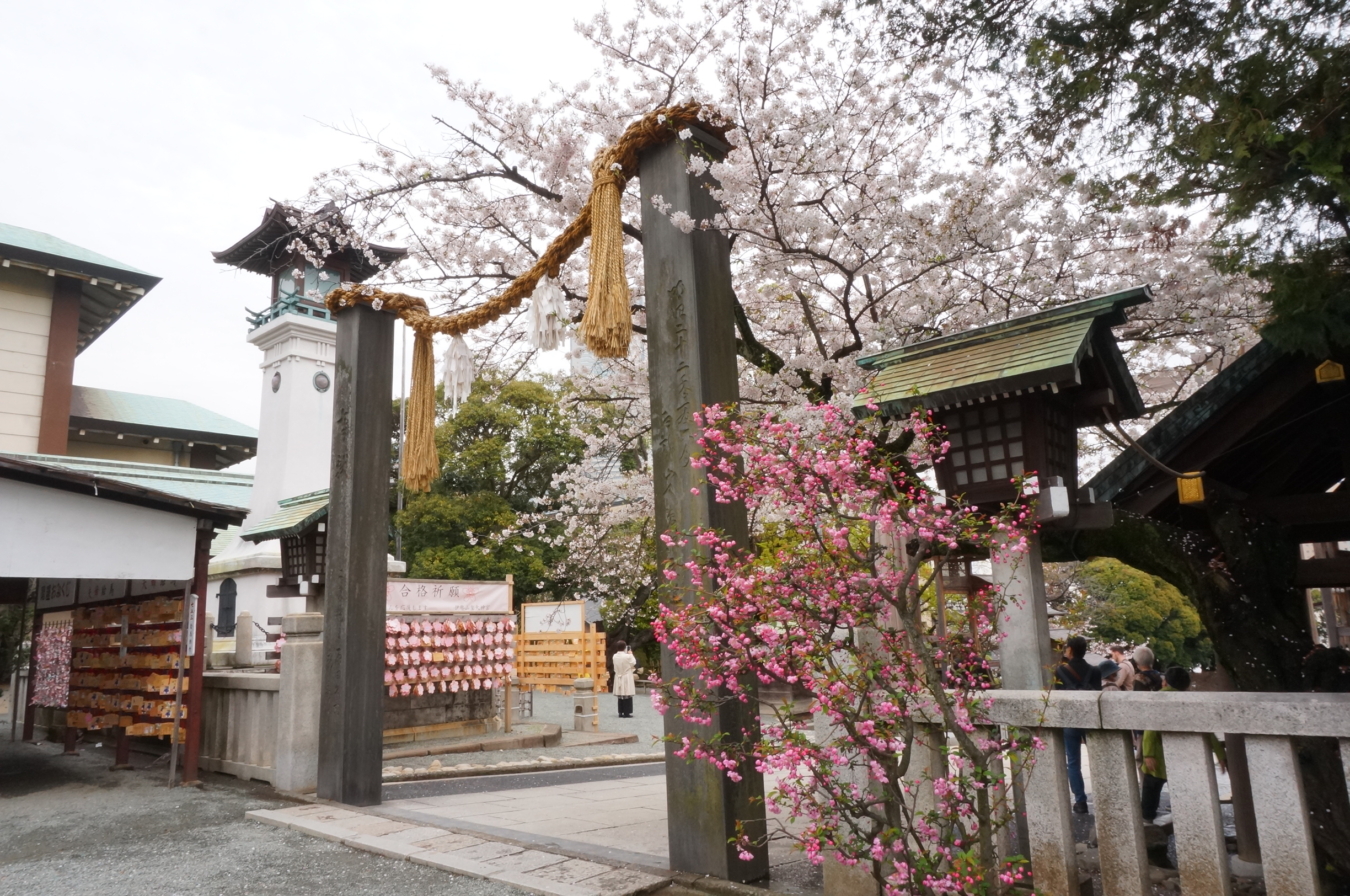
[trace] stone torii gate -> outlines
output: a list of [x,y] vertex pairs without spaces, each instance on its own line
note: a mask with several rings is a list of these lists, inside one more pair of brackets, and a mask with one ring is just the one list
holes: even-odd
[[[388,444],[395,315],[360,304],[337,315],[334,415],[318,785],[318,797],[360,807],[381,802],[382,682],[390,454]],[[650,148],[640,156],[641,196],[657,530],[662,532],[710,525],[743,542],[749,538],[744,506],[717,503],[702,485],[703,476],[689,464],[698,444],[692,415],[706,405],[738,401],[738,390],[729,242],[718,230],[681,231],[650,203],[655,195],[698,220],[712,219],[720,209],[708,191],[710,176],[688,174],[686,162],[692,152],[720,159],[730,148],[718,138],[695,128],[691,137]],[[680,760],[666,746],[670,868],[746,882],[768,875],[767,846],[758,842],[744,861],[733,843],[738,824],[756,841],[765,833],[762,776],[752,767],[741,768],[741,782],[733,782],[710,764]],[[713,724],[731,739],[757,735],[759,706],[755,701],[725,705]],[[662,677],[686,675],[662,649]],[[688,724],[666,715],[665,731],[677,736],[688,731]],[[660,547],[661,560],[680,560],[685,549]]]

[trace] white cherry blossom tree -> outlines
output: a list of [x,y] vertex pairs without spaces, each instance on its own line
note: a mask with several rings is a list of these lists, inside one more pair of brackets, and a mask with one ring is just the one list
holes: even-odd
[[[371,138],[365,160],[317,177],[309,205],[333,202],[353,225],[352,234],[326,233],[323,238],[409,245],[409,258],[387,274],[387,285],[424,295],[442,311],[466,310],[494,294],[529,265],[584,204],[590,188],[589,160],[636,116],[665,105],[696,99],[733,124],[730,155],[711,166],[725,212],[713,222],[691,222],[685,210],[663,207],[672,226],[716,226],[731,238],[742,400],[791,410],[812,401],[847,402],[865,380],[855,360],[872,352],[1137,284],[1148,283],[1156,295],[1119,334],[1152,411],[1166,411],[1252,342],[1263,309],[1253,284],[1212,270],[1205,249],[1208,221],[1165,209],[1126,207],[1079,184],[1072,165],[1019,162],[993,152],[994,92],[958,78],[959,64],[909,58],[887,42],[880,12],[797,0],[706,0],[698,5],[638,0],[634,17],[620,23],[605,13],[577,26],[597,54],[595,77],[570,87],[551,85],[532,98],[513,98],[430,67],[447,96],[443,146],[422,151]],[[601,363],[587,356],[574,358],[575,406],[591,459],[565,475],[566,499],[548,512],[566,517],[571,552],[567,574],[578,591],[611,598],[613,614],[637,614],[631,598],[653,582],[650,484],[644,461],[648,417],[638,190],[631,186],[623,201],[636,340],[628,359]],[[523,372],[533,360],[520,311],[470,336],[478,364]],[[558,275],[574,323],[585,305],[587,263],[583,248]]]

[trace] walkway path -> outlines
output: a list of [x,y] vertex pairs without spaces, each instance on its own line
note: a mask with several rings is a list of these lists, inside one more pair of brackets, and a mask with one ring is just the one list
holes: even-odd
[[[364,809],[319,805],[250,813],[252,819],[335,840],[352,847],[504,883],[551,896],[625,896],[661,888],[674,879],[683,887],[713,887],[710,881],[669,872],[664,765],[638,764],[596,769],[557,771],[385,784],[383,805]],[[767,885],[779,893],[803,894],[820,892],[820,872],[786,842],[778,839],[770,844],[771,881]],[[723,894],[728,884],[716,882]]]

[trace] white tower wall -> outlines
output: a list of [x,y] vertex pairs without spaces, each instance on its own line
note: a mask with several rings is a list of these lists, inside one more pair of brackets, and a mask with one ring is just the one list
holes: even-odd
[[[278,501],[329,487],[332,427],[332,369],[336,340],[336,323],[287,312],[252,331],[246,338],[263,352],[261,384],[262,394],[257,457],[249,514],[240,531],[246,531],[279,510]],[[255,545],[237,538],[210,563],[211,595],[215,597],[222,579],[231,577],[237,586],[236,613],[250,613],[255,623],[274,631],[278,627],[266,625],[267,619],[305,611],[305,598],[267,598],[266,587],[277,584],[281,568],[280,541],[272,540]],[[322,391],[315,384],[320,373],[328,378],[328,387]],[[273,379],[278,375],[277,389],[273,389]],[[252,632],[261,641],[262,632]]]

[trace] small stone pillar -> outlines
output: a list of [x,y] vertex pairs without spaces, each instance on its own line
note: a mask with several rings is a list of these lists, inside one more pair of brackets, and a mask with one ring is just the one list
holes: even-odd
[[594,683],[592,678],[579,678],[574,681],[574,731],[598,731],[598,720],[599,714],[598,699],[594,691]]
[[319,724],[323,662],[323,613],[292,614],[283,618],[282,629],[286,639],[281,651],[281,677],[278,695],[277,732],[275,759],[276,777],[273,785],[278,791],[303,793],[315,791],[318,781]]
[[214,656],[214,642],[215,632],[214,628],[215,618],[212,614],[206,614],[205,619],[205,630],[203,634],[202,652],[203,650],[202,665],[203,669],[209,667]]
[[252,635],[253,621],[251,614],[247,612],[240,612],[237,616],[235,631],[235,665],[239,667],[247,667],[254,664],[254,658],[252,648],[253,639]]

